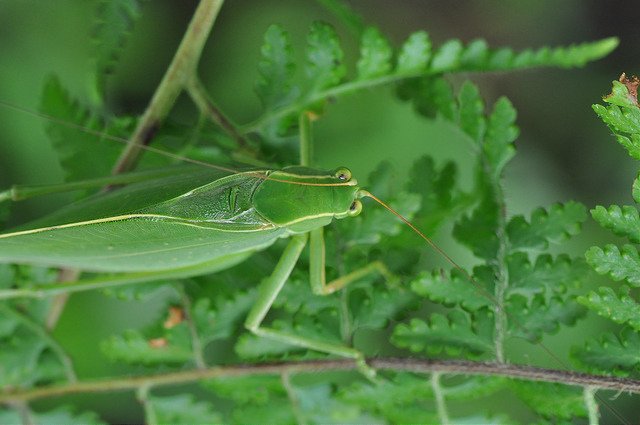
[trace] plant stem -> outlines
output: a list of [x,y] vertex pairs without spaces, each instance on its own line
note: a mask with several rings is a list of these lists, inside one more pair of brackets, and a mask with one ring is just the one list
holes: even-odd
[[186,82],[186,90],[200,111],[212,121],[219,126],[230,136],[237,142],[238,146],[243,147],[247,147],[247,142],[235,125],[217,106],[210,97],[199,78],[195,74]]
[[[220,378],[259,375],[280,375],[285,372],[290,373],[314,373],[332,371],[346,371],[357,370],[359,366],[355,361],[347,359],[319,360],[314,361],[270,363],[206,368],[151,375],[79,382],[0,394],[0,403],[11,403],[81,393],[89,393],[136,390],[146,385],[150,387],[182,384],[195,381]],[[640,380],[595,375],[525,366],[463,361],[391,358],[366,359],[369,365],[379,370],[388,370],[427,374],[437,372],[444,374],[499,376],[535,381],[562,383],[566,385],[581,386],[640,394]]]
[[145,423],[148,425],[154,425],[158,424],[157,416],[149,399],[149,389],[150,389],[148,385],[144,385],[137,389],[136,397],[142,406],[144,411]]
[[300,112],[299,118],[300,156],[300,165],[306,166],[310,166],[312,161],[312,142],[311,121],[311,117],[306,111]]
[[191,300],[184,291],[184,288],[179,288],[180,296],[184,311],[186,321],[190,332],[194,361],[196,365],[199,369],[205,369],[207,366],[203,354],[203,346],[194,321],[192,312],[193,312]]
[[298,425],[306,425],[307,423],[303,412],[301,411],[298,398],[295,392],[295,389],[292,384],[290,378],[290,374],[288,371],[284,371],[281,375],[281,381],[286,391],[295,418]]
[[445,425],[449,425],[450,421],[442,389],[440,385],[440,380],[441,372],[434,372],[431,376],[431,385],[434,393],[434,397],[436,402],[436,407],[439,420],[440,424]]
[[28,405],[24,402],[20,401],[11,405],[11,409],[12,408],[17,411],[21,419],[21,425],[35,425],[35,421],[33,419],[32,413]]
[[179,94],[194,76],[203,48],[224,0],[202,0],[199,4],[172,61],[133,133],[125,149],[113,169],[113,174],[117,174],[131,170],[136,164],[142,151],[141,147],[148,143],[172,107]]
[[[69,293],[62,293],[53,297],[45,323],[45,329],[48,331],[52,331],[56,325],[63,312],[70,295]],[[80,271],[72,268],[63,268],[59,270],[58,277],[56,284],[61,284],[74,281],[78,279],[80,275]]]
[[495,300],[494,309],[495,317],[494,340],[494,346],[497,363],[505,363],[504,346],[504,341],[506,336],[508,323],[505,308],[505,296],[509,283],[508,269],[506,262],[506,257],[508,250],[508,241],[506,235],[506,209],[503,192],[499,182],[495,182],[493,186],[495,197],[499,210],[497,233],[498,241],[499,245],[495,261],[496,273],[496,279],[494,293]]
[[588,386],[583,389],[583,393],[584,399],[588,414],[589,421],[589,425],[599,425],[599,418],[598,405],[595,398],[595,393],[597,389],[592,386]]
[[241,132],[245,134],[253,132],[257,132],[265,125],[271,121],[291,115],[309,106],[328,98],[336,97],[368,88],[389,84],[411,78],[433,74],[433,72],[426,71],[420,71],[408,74],[395,74],[378,77],[365,80],[352,81],[321,91],[310,96],[269,112],[260,117],[256,120],[241,127]]

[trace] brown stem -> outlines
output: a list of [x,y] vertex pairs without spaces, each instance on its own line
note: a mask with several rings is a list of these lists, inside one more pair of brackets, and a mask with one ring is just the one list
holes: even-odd
[[[258,375],[280,375],[284,373],[313,373],[333,371],[358,370],[358,364],[351,359],[287,362],[217,367],[189,370],[162,374],[80,382],[1,394],[0,403],[7,404],[80,393],[91,393],[117,391],[136,390],[144,386],[150,387],[182,384],[195,381],[226,377]],[[369,359],[368,364],[376,369],[420,373],[432,373],[437,372],[442,374],[498,376],[535,381],[550,382],[576,386],[588,386],[594,389],[620,391],[640,394],[640,380],[629,379],[534,367],[492,363],[440,360],[392,358]]]

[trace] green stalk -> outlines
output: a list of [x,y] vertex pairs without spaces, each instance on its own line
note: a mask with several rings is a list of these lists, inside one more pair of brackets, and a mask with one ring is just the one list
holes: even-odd
[[119,174],[133,169],[139,160],[142,149],[150,140],[170,111],[180,93],[195,74],[201,54],[222,4],[224,0],[202,0],[198,6],[172,61],[128,143],[114,167],[112,174]]
[[430,379],[436,403],[436,408],[440,424],[447,425],[451,424],[447,408],[446,403],[440,382],[441,372],[436,372],[431,375],[431,379]]

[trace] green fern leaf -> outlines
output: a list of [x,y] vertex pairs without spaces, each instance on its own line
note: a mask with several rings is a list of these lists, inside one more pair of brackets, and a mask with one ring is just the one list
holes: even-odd
[[626,286],[622,286],[617,294],[612,288],[606,287],[600,287],[598,292],[592,291],[585,296],[577,297],[579,302],[595,312],[599,315],[619,324],[626,324],[632,327],[635,331],[640,332],[640,304],[635,301],[629,294],[631,289]]
[[[637,106],[633,105],[617,106],[619,105],[610,105],[606,108],[601,105],[593,105],[595,111],[604,122],[618,135],[618,139],[630,152],[631,156],[637,159],[637,135],[640,131],[640,124],[638,121],[640,113]],[[631,141],[625,136],[631,136]],[[628,141],[625,143],[621,141],[626,140]],[[604,100],[610,100],[608,97]]]
[[[35,424],[54,424],[77,425],[106,425],[106,422],[102,421],[96,413],[88,411],[78,413],[74,413],[72,408],[66,406],[58,407],[53,410],[42,412],[29,412],[28,418],[30,423]],[[17,410],[6,410],[2,409],[0,412],[0,423],[5,424],[15,424],[24,423],[24,416]]]
[[640,176],[637,176],[634,180],[632,187],[632,195],[635,202],[640,204]]
[[241,359],[273,359],[288,353],[295,352],[301,352],[301,348],[292,344],[288,344],[272,339],[262,338],[253,334],[245,333],[240,336],[234,347],[235,352]]
[[486,128],[486,120],[484,116],[485,107],[484,102],[479,93],[477,86],[467,80],[460,89],[458,96],[459,111],[458,112],[458,124],[463,131],[472,138],[473,141],[480,144],[484,136]]
[[202,381],[202,386],[208,390],[214,392],[217,396],[230,399],[240,404],[248,404],[265,405],[272,402],[276,399],[286,396],[286,391],[280,378],[275,376],[258,375],[254,376],[223,377],[210,380]]
[[[108,175],[112,165],[118,157],[120,146],[108,140],[97,140],[94,135],[69,126],[63,126],[53,121],[47,124],[47,132],[58,155],[61,164],[65,172],[65,180],[79,180],[92,177]],[[46,82],[43,89],[40,111],[61,121],[76,124],[80,127],[103,133],[106,129],[92,114],[89,110],[80,106],[78,102],[72,100],[57,78],[51,76]]]
[[603,275],[607,275],[615,281],[625,280],[634,286],[640,286],[640,257],[637,250],[634,246],[627,244],[623,246],[621,251],[616,245],[608,244],[603,249],[599,247],[592,247],[585,253],[585,257],[589,265],[598,273]]
[[[373,288],[369,287],[362,291],[350,291],[350,311],[353,317],[352,322],[353,329],[380,329],[386,326],[390,320],[400,313],[408,310],[415,300],[415,296],[410,292],[399,288],[383,289]],[[362,295],[363,291],[366,295]]]
[[463,50],[463,46],[460,40],[453,39],[445,42],[437,49],[433,56],[430,67],[430,71],[433,73],[441,73],[456,69],[460,66],[460,60]]
[[414,279],[410,283],[412,291],[435,302],[442,303],[449,306],[458,305],[470,311],[474,311],[493,306],[493,300],[486,295],[493,294],[493,284],[494,278],[492,270],[486,266],[480,266],[475,269],[473,274],[474,282],[482,287],[480,288],[470,282],[468,277],[458,270],[454,269],[448,274],[439,271],[435,271],[430,273],[422,272]]
[[274,303],[274,307],[279,308],[284,308],[288,313],[293,314],[299,312],[308,315],[317,315],[324,311],[339,308],[339,301],[333,296],[314,296],[309,285],[309,275],[308,270],[303,269],[301,270],[295,270],[286,285],[285,285]]
[[[60,362],[53,354],[44,340],[14,323],[11,327],[14,332],[6,337],[0,340],[0,344],[3,348],[0,352],[0,388],[28,388],[38,384],[42,384],[54,381],[64,380],[65,376],[64,370]],[[0,322],[9,321],[5,315],[0,315]]]
[[164,293],[165,294],[170,293],[173,298],[177,299],[178,295],[175,282],[163,284],[158,284],[158,282],[149,282],[132,285],[126,285],[107,288],[103,291],[104,295],[115,298],[121,301],[125,301],[129,302],[136,301],[145,301]]
[[385,418],[391,423],[437,423],[437,416],[428,409],[429,401],[433,396],[432,386],[429,380],[406,373],[399,373],[389,379],[383,380],[375,385],[368,383],[357,383],[342,389],[338,395],[341,399],[351,404],[357,405],[369,412]]
[[[192,360],[193,356],[191,346],[190,333],[185,323],[173,327],[165,336],[155,337],[148,337],[136,330],[127,330],[122,336],[114,335],[102,342],[101,349],[105,355],[114,361],[121,361],[126,363],[152,365],[161,364],[180,364]],[[158,344],[153,343],[158,340]]]
[[423,31],[419,31],[410,35],[409,37],[402,46],[399,54],[395,72],[398,74],[415,74],[426,70],[431,54],[431,42],[427,33]]
[[271,401],[268,406],[244,405],[233,410],[231,414],[231,420],[225,423],[236,424],[260,424],[264,423],[271,424],[298,424],[297,419],[292,410],[291,406],[291,402],[287,397],[284,397]]
[[584,401],[583,389],[554,383],[532,382],[513,380],[509,386],[521,400],[522,400],[534,411],[546,418],[564,419],[569,420],[580,417],[586,417],[587,413]]
[[317,424],[329,424],[333,425],[348,424],[361,424],[384,425],[386,422],[361,411],[357,406],[343,402],[338,398],[334,397],[331,383],[321,383],[302,387],[295,387],[294,392],[295,396],[298,401],[302,416],[310,423]]
[[320,22],[314,22],[311,27],[307,40],[308,45],[306,53],[307,61],[306,71],[311,85],[311,92],[317,91],[334,86],[339,83],[344,77],[346,73],[346,69],[343,63],[343,53],[338,36],[333,28],[328,24]]
[[398,97],[402,100],[411,101],[416,111],[423,116],[430,118],[434,117],[439,114],[449,120],[454,120],[457,113],[456,103],[451,85],[445,78],[427,76],[429,77],[416,78],[407,80],[398,85],[397,92]]
[[582,224],[586,219],[586,212],[585,208],[582,204],[575,202],[569,202],[562,204],[554,204],[549,209],[539,208],[532,213],[529,223],[523,216],[516,216],[511,219],[507,226],[507,231],[512,249],[531,248],[544,249],[548,247],[548,242],[558,243],[566,239],[579,233]]
[[624,84],[618,81],[614,81],[613,84],[612,94],[603,99],[610,104],[606,106],[596,104],[592,106],[596,113],[609,127],[614,133],[618,142],[627,150],[630,156],[636,159],[640,159],[640,110]]
[[493,178],[497,181],[505,165],[515,155],[515,150],[513,143],[517,137],[519,132],[518,128],[514,125],[516,117],[516,112],[511,103],[507,98],[501,97],[495,104],[492,113],[488,116],[487,126],[483,148],[487,163],[491,169]]
[[443,393],[447,400],[461,400],[476,399],[480,397],[489,396],[501,390],[507,385],[509,381],[507,378],[491,376],[469,376],[464,381],[453,385],[448,385],[443,388]]
[[140,5],[138,1],[134,0],[119,0],[113,1],[100,1],[92,34],[93,53],[96,63],[97,94],[101,96],[105,81],[105,77],[112,73],[134,24],[140,15]]
[[618,236],[628,237],[631,242],[640,243],[640,217],[636,208],[632,206],[622,206],[612,205],[607,209],[602,206],[596,206],[596,208],[591,210],[592,217],[603,227],[608,229]]
[[258,64],[258,68],[260,77],[255,86],[255,91],[262,102],[264,107],[268,109],[273,109],[293,101],[299,94],[299,89],[293,86],[293,78],[295,71],[295,64],[289,35],[280,25],[271,25],[267,30],[264,36],[264,43],[261,49],[262,59]]
[[383,411],[388,409],[394,406],[399,407],[403,406],[433,397],[433,389],[429,381],[421,377],[406,373],[399,373],[394,376],[375,385],[367,382],[360,382],[352,384],[343,390],[340,395],[344,399],[358,404],[369,409],[379,409]]
[[[312,340],[325,342],[335,344],[342,344],[340,337],[335,333],[338,329],[334,322],[329,325],[305,316],[288,321],[282,320],[277,320],[266,326],[279,332],[303,336]],[[276,358],[284,354],[296,352],[303,352],[306,350],[298,346],[282,342],[272,339],[260,337],[249,333],[245,333],[239,338],[235,348],[236,353],[242,358]]]
[[475,40],[467,45],[461,55],[461,68],[468,70],[484,71],[509,70],[538,67],[547,67],[551,66],[564,68],[581,67],[587,63],[601,58],[607,55],[616,48],[619,42],[617,38],[608,38],[597,41],[553,48],[545,47],[535,50],[529,49],[519,52],[515,52],[509,48],[502,48],[491,51],[484,40]]
[[586,310],[581,306],[577,304],[566,296],[556,296],[546,300],[541,296],[535,296],[530,303],[524,297],[512,297],[508,300],[507,313],[511,327],[510,334],[517,337],[526,339],[533,342],[539,341],[544,334],[554,334],[559,330],[561,324],[571,326],[575,324],[577,320],[585,315]]
[[603,98],[603,100],[610,104],[629,109],[624,109],[624,113],[626,120],[619,122],[622,126],[620,131],[635,132],[639,128],[640,122],[638,122],[638,118],[640,118],[640,114],[637,113],[637,107],[636,100],[633,95],[630,94],[626,85],[620,81],[612,81],[612,92]]
[[[283,385],[281,377],[271,376],[249,376],[246,377],[220,378],[203,382],[202,385],[208,390],[220,397],[232,400],[236,403],[232,413],[233,423],[297,423],[289,396]],[[313,415],[313,403],[309,399],[309,388],[292,387],[288,390],[292,391],[292,395],[299,402],[297,412],[306,418]],[[318,423],[330,423],[326,418]],[[327,400],[323,394],[321,398]]]
[[470,68],[485,69],[488,65],[491,52],[487,42],[483,39],[474,39],[465,48],[460,57],[460,63],[463,68]]
[[538,256],[534,264],[531,263],[527,254],[522,252],[515,252],[507,257],[507,261],[509,280],[509,286],[507,290],[507,296],[520,295],[531,301],[536,294],[542,295],[548,300],[552,295],[566,293],[567,289],[578,285],[585,276],[588,270],[585,263],[579,259],[572,259],[563,253],[555,258],[547,254]]
[[357,63],[357,79],[369,79],[388,74],[391,69],[391,64],[392,50],[389,43],[376,27],[368,27],[362,34],[360,53],[360,58]]
[[455,186],[457,178],[457,169],[454,163],[450,161],[446,163],[440,168],[436,167],[434,160],[428,155],[415,160],[409,172],[409,181],[405,187],[409,192],[419,194],[421,198],[421,207],[414,215],[414,222],[425,234],[432,234],[444,220],[451,219],[452,211],[466,200],[460,194],[456,193]]
[[597,373],[622,375],[624,376],[640,370],[640,333],[634,331],[630,328],[625,328],[618,336],[614,334],[604,334],[599,341],[595,340],[588,340],[583,347],[574,347],[571,352],[572,357],[576,362],[590,371]]
[[492,191],[490,188],[486,188],[478,206],[471,215],[463,216],[455,225],[453,231],[453,236],[460,242],[472,250],[473,253],[480,258],[487,259],[492,259],[496,256],[499,246],[499,242],[497,234],[499,209]]
[[239,291],[230,298],[219,298],[212,309],[210,305],[210,300],[207,298],[201,298],[194,304],[191,316],[201,341],[205,345],[215,340],[229,338],[238,327],[255,301],[258,292],[254,290],[252,291]]
[[203,424],[224,423],[221,414],[215,411],[212,405],[203,401],[196,401],[190,394],[180,394],[182,395],[166,396],[162,397],[152,396],[148,398],[147,413],[152,412],[153,416],[147,415],[146,419],[146,423],[172,424]]
[[[412,319],[409,324],[400,324],[394,328],[392,339],[392,343],[401,348],[406,348],[414,352],[420,352],[425,351],[430,354],[439,353],[443,351],[450,355],[459,355],[464,352],[472,356],[479,356],[486,353],[491,353],[493,349],[490,327],[485,326],[488,322],[481,324],[480,328],[475,327],[470,316],[460,311],[453,311],[447,317],[437,313],[432,314],[428,323],[419,319]],[[478,323],[477,317],[474,322]]]

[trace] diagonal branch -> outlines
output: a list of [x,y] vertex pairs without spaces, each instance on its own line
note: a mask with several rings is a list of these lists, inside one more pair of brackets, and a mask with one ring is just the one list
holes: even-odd
[[131,170],[138,161],[142,147],[147,144],[157,130],[161,122],[168,114],[178,96],[195,73],[202,50],[224,0],[202,0],[198,6],[172,61],[128,143],[113,169],[113,174],[118,174]]

